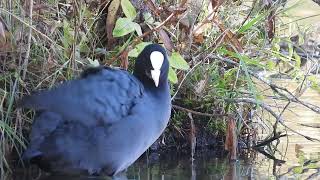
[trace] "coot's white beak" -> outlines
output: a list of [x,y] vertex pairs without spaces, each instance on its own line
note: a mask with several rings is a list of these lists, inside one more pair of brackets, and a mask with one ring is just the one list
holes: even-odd
[[151,75],[156,87],[158,87],[159,83],[159,82],[161,71],[157,69],[155,70],[151,70]]

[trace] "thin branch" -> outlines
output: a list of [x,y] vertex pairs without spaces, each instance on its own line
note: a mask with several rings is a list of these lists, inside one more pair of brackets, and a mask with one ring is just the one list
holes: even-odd
[[33,0],[30,0],[29,3],[29,25],[30,23],[28,34],[27,45],[27,49],[24,60],[23,65],[23,69],[22,80],[24,80],[26,76],[27,68],[29,60],[30,53],[31,49],[32,31],[32,30],[31,26],[32,28],[33,16]]
[[136,37],[131,43],[119,53],[115,56],[114,56],[109,62],[105,63],[109,65],[115,62],[120,56],[131,48],[138,44],[143,38],[156,31],[158,31],[165,25],[170,22],[171,19],[178,14],[185,11],[183,11],[181,10],[183,5],[180,5],[178,9],[174,10],[164,21],[154,28],[144,33],[140,36]]
[[[279,123],[277,120],[273,126],[273,131],[274,137],[277,136],[277,131],[278,123]],[[283,109],[279,116],[281,117],[285,111],[289,106],[291,102],[289,101]]]
[[184,76],[180,83],[179,84],[177,89],[175,93],[172,97],[171,100],[174,100],[179,91],[182,86],[182,85],[190,73],[193,72],[194,69],[202,63],[202,61],[200,61],[192,67]]
[[300,133],[293,129],[287,126],[283,121],[282,117],[276,114],[268,104],[261,102],[258,101],[254,99],[250,98],[237,98],[233,99],[224,99],[224,101],[228,101],[239,102],[237,103],[242,102],[247,103],[254,104],[258,105],[270,113],[276,120],[277,121],[282,125],[288,129],[296,134],[297,134],[311,141],[319,141],[320,143],[320,140],[315,138],[310,137]]
[[[298,103],[315,112],[320,114],[320,107],[306,102],[300,100],[292,93],[287,89],[276,85],[267,80],[253,72],[249,70],[248,69],[248,73],[257,79],[261,81],[267,85],[278,94],[288,100],[292,102]],[[227,58],[223,58],[215,55],[212,55],[209,57],[217,59],[221,61],[229,63],[234,65],[238,65],[240,64]],[[281,90],[287,93],[288,95],[285,94],[285,93],[278,91]]]
[[4,12],[8,14],[23,24],[30,28],[35,32],[41,36],[45,39],[46,39],[53,45],[55,45],[62,49],[65,49],[60,45],[58,45],[55,41],[51,39],[46,35],[40,31],[38,30],[30,24],[26,22],[22,19],[13,13],[8,11],[9,10],[3,9],[5,8],[0,8],[0,11]]
[[228,114],[215,114],[205,113],[199,112],[192,110],[182,107],[181,107],[177,105],[173,105],[172,104],[173,108],[180,110],[196,115],[211,117],[215,117],[228,116]]
[[261,142],[254,146],[255,148],[265,146],[269,144],[275,140],[277,140],[281,138],[282,137],[289,136],[286,134],[278,134]]
[[260,148],[256,148],[257,151],[264,155],[268,158],[273,160],[278,164],[282,164],[286,162],[286,161],[279,159],[278,159],[274,156],[266,152],[264,149]]

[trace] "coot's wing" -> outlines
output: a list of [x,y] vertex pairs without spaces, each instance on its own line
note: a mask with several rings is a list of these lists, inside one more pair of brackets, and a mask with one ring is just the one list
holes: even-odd
[[50,90],[40,91],[25,97],[18,103],[20,107],[30,108],[37,110],[54,112],[62,116],[65,121],[75,121],[89,126],[92,125],[94,126],[98,124],[104,125],[121,120],[124,117],[131,113],[131,110],[139,99],[143,96],[143,86],[137,79],[126,71],[100,67],[89,69],[83,73],[81,78],[65,82],[57,87]]

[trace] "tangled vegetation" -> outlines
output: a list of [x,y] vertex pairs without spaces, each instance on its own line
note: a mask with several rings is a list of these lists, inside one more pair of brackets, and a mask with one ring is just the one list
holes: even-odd
[[[236,159],[238,145],[244,142],[246,149],[263,147],[284,136],[283,127],[301,135],[310,140],[314,138],[301,134],[287,126],[282,116],[290,104],[297,103],[320,114],[320,107],[298,99],[310,87],[320,92],[319,67],[319,57],[316,53],[319,49],[307,47],[309,34],[314,29],[307,29],[291,34],[284,30],[295,23],[282,22],[283,18],[288,18],[287,11],[292,7],[286,7],[280,3],[269,4],[264,1],[257,1],[250,3],[243,1],[166,1],[153,2],[149,0],[143,1],[115,0],[105,1],[68,0],[32,1],[5,0],[0,2],[0,128],[0,167],[2,171],[9,167],[12,152],[21,153],[25,147],[32,120],[33,112],[25,111],[15,108],[15,102],[24,95],[38,89],[49,88],[61,82],[75,77],[87,66],[107,65],[120,67],[131,70],[134,59],[144,46],[151,42],[164,44],[170,55],[170,68],[169,77],[172,84],[173,115],[170,125],[161,140],[175,142],[178,137],[189,143],[193,151],[195,146],[210,145],[213,136],[223,140],[225,149],[231,152],[231,159]],[[296,89],[292,91],[273,82],[274,77],[285,77],[293,80],[298,84]],[[259,136],[259,128],[267,128],[267,136]],[[274,107],[269,103],[271,99],[282,104]],[[272,115],[265,119],[266,115]]]

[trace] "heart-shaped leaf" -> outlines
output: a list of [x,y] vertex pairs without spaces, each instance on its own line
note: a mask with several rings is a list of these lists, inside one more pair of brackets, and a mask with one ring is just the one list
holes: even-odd
[[131,2],[128,0],[121,0],[121,6],[124,13],[126,17],[132,20],[136,17],[136,13],[137,14],[135,9]]
[[173,52],[170,58],[169,63],[170,61],[170,66],[176,68],[176,69],[187,70],[189,69],[189,65],[184,59],[178,52]]
[[138,35],[141,36],[142,34],[141,26],[137,23],[133,22],[134,24],[134,28]]
[[135,23],[130,20],[132,19],[126,18],[119,18],[116,22],[115,29],[114,27],[112,35],[115,37],[120,37],[128,34],[136,30],[136,25]]

